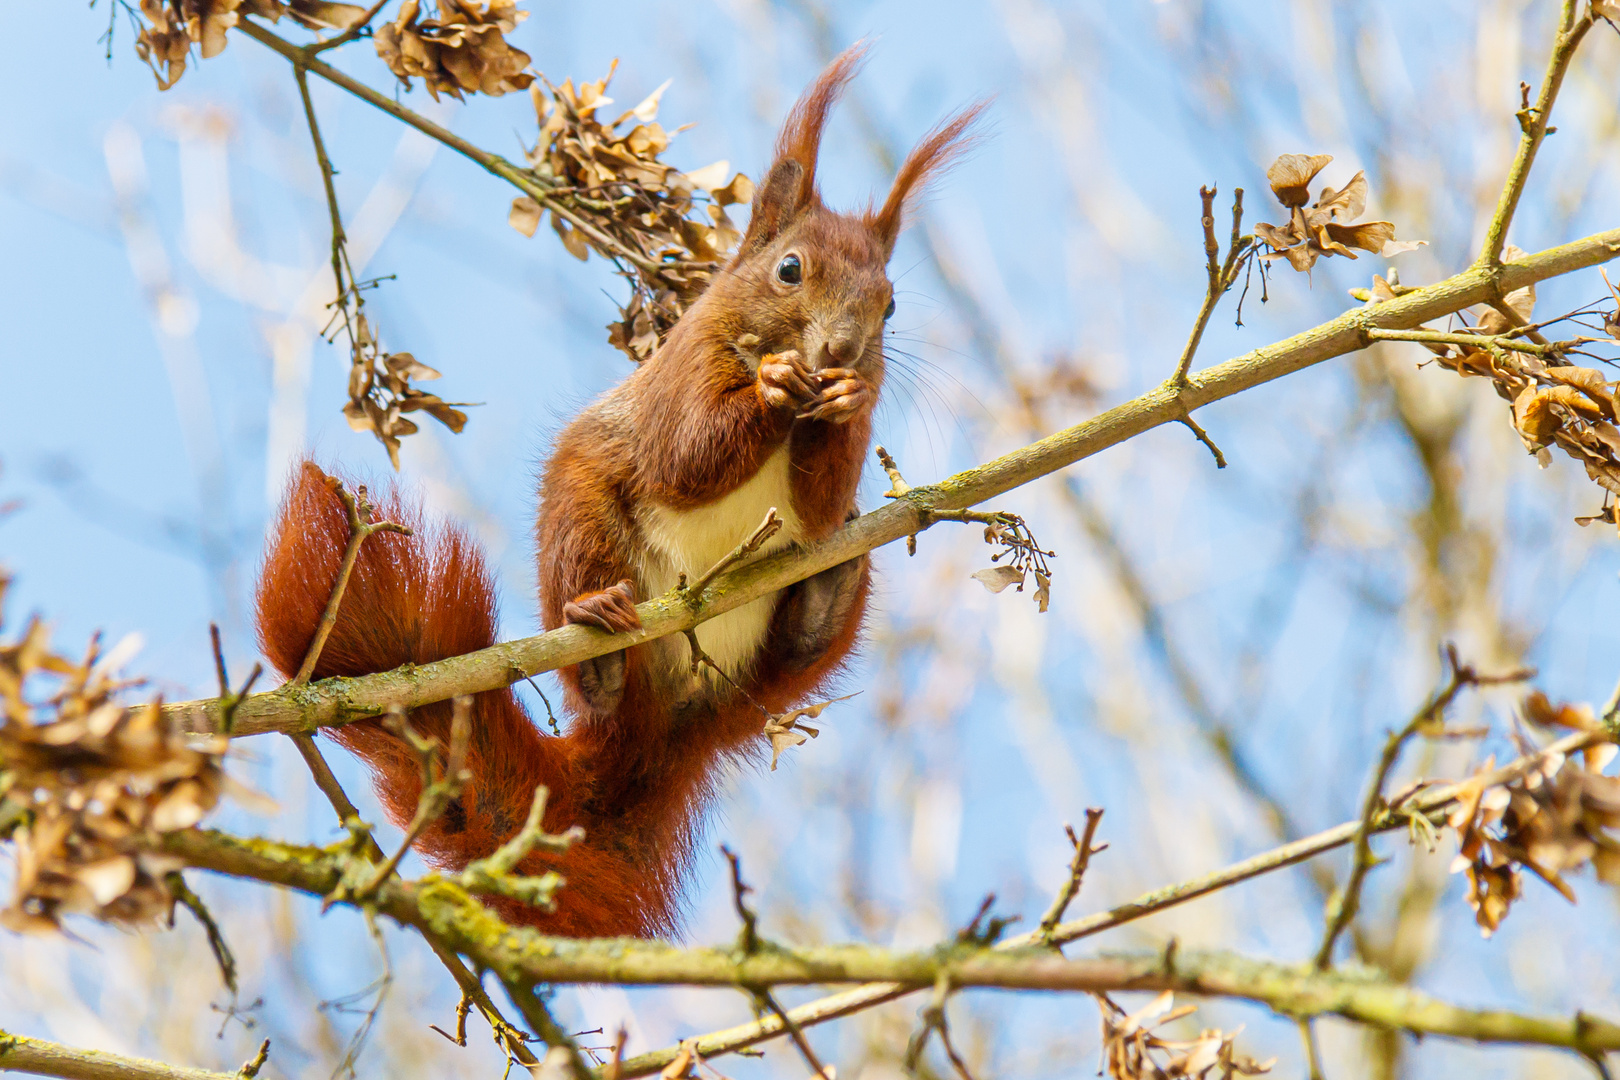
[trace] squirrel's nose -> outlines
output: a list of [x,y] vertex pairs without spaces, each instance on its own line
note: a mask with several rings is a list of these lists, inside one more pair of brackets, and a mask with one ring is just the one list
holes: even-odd
[[856,333],[846,332],[836,332],[829,336],[823,347],[829,362],[821,366],[830,367],[847,367],[858,359],[864,349],[864,337]]

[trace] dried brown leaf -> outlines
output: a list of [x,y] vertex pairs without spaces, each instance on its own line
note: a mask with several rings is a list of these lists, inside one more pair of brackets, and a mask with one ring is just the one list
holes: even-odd
[[527,237],[532,237],[538,228],[543,212],[538,202],[529,196],[520,196],[512,201],[508,221],[509,225]]
[[816,719],[831,704],[851,699],[856,693],[836,698],[817,702],[795,708],[781,714],[772,714],[768,717],[762,733],[768,737],[772,751],[771,770],[775,772],[781,753],[785,750],[819,736],[819,730],[802,723],[806,719]]
[[1334,159],[1329,155],[1312,155],[1286,154],[1277,158],[1267,172],[1267,179],[1278,201],[1288,207],[1302,207],[1309,201],[1309,184],[1319,172]]
[[1025,579],[1025,573],[1016,567],[1003,565],[987,568],[976,572],[969,576],[981,583],[992,593],[1000,593],[1010,586],[1017,585],[1021,590]]

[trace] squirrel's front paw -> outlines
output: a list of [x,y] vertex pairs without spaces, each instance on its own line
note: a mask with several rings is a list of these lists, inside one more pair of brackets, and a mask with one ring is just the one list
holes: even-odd
[[[566,623],[595,626],[610,633],[638,629],[642,624],[636,611],[633,581],[625,579],[607,589],[585,594],[564,605],[563,614]],[[612,713],[623,697],[626,672],[626,653],[622,650],[583,661],[578,666],[579,689],[589,707],[599,714]]]
[[789,350],[784,352],[768,354],[762,358],[757,374],[760,396],[769,407],[777,409],[796,409],[815,400],[817,393],[814,376],[797,350]]
[[836,424],[845,422],[863,410],[871,408],[876,399],[876,391],[872,384],[853,368],[827,368],[814,373],[820,384],[819,391],[807,407],[797,414],[796,418],[820,420]]

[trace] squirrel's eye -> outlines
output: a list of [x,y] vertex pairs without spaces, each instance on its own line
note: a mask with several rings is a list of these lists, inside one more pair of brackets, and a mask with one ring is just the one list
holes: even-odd
[[891,297],[885,310],[883,316],[885,322],[894,315],[896,308],[895,300]]
[[776,275],[781,282],[792,285],[799,285],[802,281],[802,264],[798,255],[790,254],[782,259],[776,270]]

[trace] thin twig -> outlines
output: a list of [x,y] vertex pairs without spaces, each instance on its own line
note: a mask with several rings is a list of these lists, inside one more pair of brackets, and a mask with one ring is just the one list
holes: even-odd
[[383,852],[360,816],[359,812],[338,781],[311,734],[306,732],[290,733],[291,739],[303,758],[317,787],[327,799],[343,827],[350,830],[368,860],[374,862],[382,860]]
[[257,1076],[268,1060],[271,1038],[265,1038],[256,1052],[254,1057],[242,1065],[237,1076],[249,1080]]
[[[294,72],[321,177],[328,210],[330,234],[330,258],[336,295],[333,305],[344,321],[350,344],[353,349],[358,339],[350,302],[362,303],[347,252],[345,231],[335,188],[335,170],[327,153],[308,84],[307,63],[295,63]],[[309,674],[301,673],[306,681]]]
[[1319,1049],[1315,1035],[1313,1023],[1309,1018],[1299,1018],[1298,1023],[1307,1062],[1308,1080],[1325,1080]]
[[1201,186],[1199,192],[1202,205],[1201,224],[1203,230],[1207,278],[1206,293],[1193,327],[1171,380],[1172,384],[1178,386],[1184,382],[1211,313],[1221,294],[1220,283],[1220,248],[1214,228],[1213,203],[1217,192],[1217,188]]
[[885,498],[900,498],[910,491],[911,487],[905,480],[894,458],[882,445],[876,445],[875,452],[890,481],[890,490],[883,493]]
[[560,1056],[566,1074],[576,1080],[594,1080],[594,1073],[577,1044],[555,1020],[545,1002],[528,984],[508,978],[502,981],[508,996],[533,1031],[549,1048],[546,1065],[549,1069],[552,1054]]
[[1530,339],[1533,343],[1545,346],[1551,344],[1548,338],[1537,329],[1532,327],[1503,300],[1492,299],[1488,305],[1502,316],[1509,326],[1515,328],[1516,332]]
[[783,528],[785,523],[780,517],[776,507],[771,507],[760,524],[748,537],[714,564],[693,583],[679,587],[690,603],[701,604],[703,591],[717,576],[751,556],[767,541]]
[[746,904],[744,897],[753,890],[741,879],[740,857],[726,845],[721,845],[721,850],[729,865],[734,907],[742,924],[736,949],[743,955],[751,955],[758,950],[760,943],[757,927],[757,914]]
[[[185,907],[204,928],[209,946],[219,968],[224,984],[234,997],[238,992],[237,968],[235,958],[224,937],[222,930],[203,901],[185,882],[181,873],[175,870],[164,877],[170,893],[178,904]],[[171,929],[173,924],[172,911],[170,918]]]
[[[1295,865],[1352,842],[1361,826],[1359,819],[1272,849],[1204,876],[1150,892],[1107,911],[1059,924],[1050,937],[1054,943],[1065,944],[1109,930],[1266,874]],[[1495,787],[1523,776],[1551,756],[1572,754],[1582,748],[1603,741],[1603,735],[1580,731],[1556,741],[1539,752],[1521,757],[1481,779],[1430,788],[1403,802],[1400,813],[1380,813],[1374,830],[1380,832],[1406,828],[1412,815],[1436,816],[1476,782]],[[914,988],[890,982],[872,984],[822,998],[789,1010],[796,1023],[808,1026],[844,1017],[905,996]],[[707,1057],[734,1051],[784,1034],[784,1028],[765,1020],[689,1038]],[[626,1079],[655,1073],[674,1058],[677,1048],[671,1047],[639,1055],[626,1061],[621,1074]],[[1010,937],[994,946],[997,952],[1021,949],[1040,944],[1035,932]]]
[[1451,345],[1477,349],[1499,348],[1544,357],[1557,357],[1577,346],[1603,340],[1585,337],[1559,342],[1551,342],[1543,338],[1537,343],[1521,341],[1512,335],[1492,335],[1422,330],[1389,330],[1374,328],[1368,331],[1368,339]]
[[1061,921],[1068,908],[1078,893],[1091,856],[1107,849],[1107,844],[1092,846],[1095,834],[1104,812],[1103,808],[1087,808],[1083,836],[1077,839],[1072,825],[1065,825],[1065,831],[1074,849],[1074,853],[1066,882],[1041,920],[1036,933],[1037,939],[1043,942],[1050,941],[1052,933]]
[[429,1024],[429,1029],[436,1032],[459,1047],[464,1048],[468,1045],[466,1030],[467,1019],[473,1007],[472,999],[464,993],[458,1003],[456,1011],[457,1017],[454,1036],[435,1024]]
[[1488,229],[1476,266],[1493,268],[1499,265],[1507,234],[1526,184],[1539,147],[1550,129],[1548,122],[1562,82],[1578,46],[1594,21],[1590,11],[1577,16],[1577,9],[1587,5],[1586,0],[1563,0],[1559,27],[1536,104],[1519,112],[1518,117],[1522,131],[1521,141]]
[[[344,507],[348,520],[350,535],[322,616],[299,669],[288,685],[299,686],[306,684],[316,667],[326,642],[335,626],[343,597],[363,542],[375,532],[386,531],[411,535],[408,528],[389,521],[369,522],[371,510],[363,484],[352,496],[338,478],[327,478],[331,488]],[[343,790],[309,732],[297,731],[290,735],[319,789],[328,800],[344,827],[351,829],[370,860],[379,862],[383,857],[380,847],[363,824],[357,809]],[[334,273],[341,273],[342,228],[334,198],[332,202]],[[325,160],[313,114],[310,110],[309,117],[319,156]],[[327,162],[323,167],[323,175],[330,170]],[[307,107],[307,85],[301,81],[300,85],[306,92]]]
[[930,1034],[937,1033],[947,1057],[960,1080],[974,1080],[972,1074],[952,1043],[946,1016],[946,1007],[951,987],[948,973],[942,972],[936,981],[930,1002],[919,1012],[923,1023],[909,1042],[904,1061],[906,1071],[914,1077],[921,1076],[920,1065]]
[[[527,1068],[540,1065],[538,1057],[528,1048],[526,1034],[509,1023],[490,997],[477,977],[469,971],[458,956],[430,933],[423,932],[424,938],[440,961],[452,975],[461,991],[463,1005],[470,1003],[478,1008],[490,1025],[494,1036],[507,1053]],[[458,1034],[465,1040],[465,1015],[458,1006]]]
[[757,988],[752,993],[757,1003],[761,1004],[783,1024],[792,1042],[811,1069],[812,1076],[825,1080],[833,1080],[836,1074],[822,1063],[801,1028],[783,1008],[773,995],[763,988]]
[[364,485],[359,486],[355,495],[351,495],[340,480],[329,476],[328,481],[334,494],[343,505],[347,515],[350,534],[326,607],[299,670],[289,685],[299,686],[308,682],[317,664],[325,644],[335,625],[343,597],[362,544],[372,535],[379,532],[391,532],[410,536],[410,528],[391,521],[368,521],[371,511]]
[[1320,971],[1331,966],[1333,948],[1338,937],[1355,918],[1359,910],[1360,894],[1367,875],[1376,863],[1369,841],[1381,816],[1401,807],[1386,805],[1383,795],[1384,786],[1406,742],[1425,729],[1438,730],[1443,728],[1444,712],[1465,687],[1522,682],[1534,676],[1534,670],[1524,669],[1497,675],[1481,675],[1472,666],[1460,663],[1455,647],[1447,644],[1445,651],[1449,672],[1447,684],[1419,709],[1402,729],[1389,735],[1363,802],[1362,812],[1353,839],[1353,862],[1351,872],[1342,891],[1330,899],[1327,906],[1327,925],[1313,964]]
[[326,51],[337,48],[354,40],[369,29],[371,21],[390,0],[377,0],[348,28],[334,38],[316,42],[303,48],[306,57],[312,57]]
[[262,664],[256,662],[240,689],[233,691],[230,686],[222,646],[221,636],[217,624],[210,623],[211,643],[220,693],[221,731],[229,735],[234,724],[235,712],[264,671]]
[[1235,189],[1232,213],[1232,230],[1224,263],[1220,261],[1220,245],[1216,237],[1213,204],[1218,189],[1211,187],[1200,187],[1200,196],[1202,204],[1201,223],[1203,230],[1207,280],[1206,293],[1170,383],[1173,388],[1185,387],[1190,368],[1210,318],[1220,299],[1232,287],[1243,261],[1253,248],[1252,240],[1242,236],[1243,188]]
[[1185,414],[1175,418],[1190,429],[1198,440],[1211,452],[1218,469],[1223,469],[1227,467],[1227,462],[1221,450],[1203,428],[1191,418],[1190,414]]
[[453,701],[451,741],[442,777],[428,785],[419,796],[416,811],[397,850],[377,867],[368,881],[359,888],[352,899],[362,899],[372,894],[396,869],[408,851],[429,825],[441,816],[452,801],[459,796],[465,784],[472,777],[465,767],[470,740],[472,698],[458,695]]

